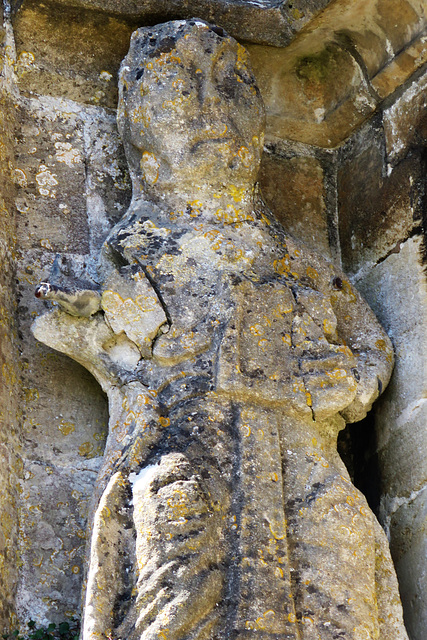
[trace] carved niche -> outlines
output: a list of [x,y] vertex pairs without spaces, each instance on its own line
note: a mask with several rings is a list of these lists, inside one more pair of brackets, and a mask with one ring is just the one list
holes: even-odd
[[90,514],[83,640],[262,638],[364,640],[370,638],[406,640],[397,585],[385,536],[361,493],[353,486],[336,450],[336,436],[346,423],[362,419],[389,380],[393,362],[392,345],[376,318],[340,270],[289,237],[264,204],[255,184],[263,146],[264,106],[244,48],[222,30],[195,19],[136,30],[121,68],[118,122],[132,176],[133,196],[128,211],[111,231],[99,257],[99,290],[62,290],[44,283],[36,293],[59,304],[59,308],[36,319],[32,329],[37,339],[81,362],[97,379],[109,397],[109,434]]

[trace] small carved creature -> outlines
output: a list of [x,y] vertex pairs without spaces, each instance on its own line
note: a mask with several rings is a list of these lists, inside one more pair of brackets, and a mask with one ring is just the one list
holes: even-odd
[[89,317],[99,311],[101,298],[100,294],[96,290],[82,289],[69,289],[61,288],[53,284],[46,282],[42,282],[36,287],[35,296],[42,299],[49,300],[58,304],[62,310],[73,316],[80,317]]

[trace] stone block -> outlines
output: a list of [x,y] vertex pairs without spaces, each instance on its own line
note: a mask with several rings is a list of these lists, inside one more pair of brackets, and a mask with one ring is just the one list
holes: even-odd
[[81,254],[89,253],[89,232],[86,216],[84,148],[83,125],[77,104],[48,97],[40,99],[33,99],[25,103],[21,112],[20,131],[16,153],[15,178],[17,185],[16,207],[19,213],[18,224],[18,236],[21,249],[42,248],[55,252],[71,251]]
[[394,55],[401,51],[416,35],[422,31],[426,23],[425,5],[419,0],[375,0],[372,6],[375,8],[376,22],[386,35],[388,40],[388,47],[392,48]]
[[66,617],[79,616],[81,587],[83,576],[83,560],[86,538],[86,523],[91,490],[98,470],[99,460],[87,461],[72,459],[67,466],[52,465],[44,461],[26,461],[20,503],[20,523],[21,561],[25,566],[25,571],[21,571],[17,602],[17,612],[20,620],[36,619],[40,624],[61,623]]
[[[381,471],[381,487],[384,494],[394,496],[409,496],[415,491],[419,491],[427,482],[427,399],[421,399],[406,411],[401,414],[394,424],[384,425],[383,429],[378,428],[378,458]],[[383,433],[387,429],[388,433]]]
[[427,50],[425,44],[425,35],[422,31],[419,36],[385,66],[377,75],[372,78],[372,86],[380,99],[384,99],[395,91],[400,91],[402,87],[420,77],[423,72],[423,68],[427,60]]
[[392,251],[399,251],[399,243],[405,240],[415,227],[420,224],[422,204],[420,198],[420,185],[423,173],[422,159],[419,153],[414,151],[398,164],[391,173],[387,174],[386,169],[385,146],[381,124],[376,119],[361,130],[340,152],[337,179],[339,218],[339,232],[344,271],[355,273],[363,266],[372,265]]
[[391,548],[400,584],[406,625],[412,640],[424,640],[426,625],[427,550],[426,535],[427,494],[425,488],[427,480],[427,403],[426,399],[427,383],[426,369],[427,347],[425,332],[427,320],[427,289],[422,258],[422,237],[416,236],[402,243],[398,253],[392,254],[372,269],[369,275],[358,281],[358,286],[391,336],[395,347],[396,363],[390,384],[377,405],[375,419],[379,462],[383,495],[381,502],[382,517],[391,534]]
[[262,160],[259,178],[261,190],[264,198],[269,207],[288,232],[311,248],[320,251],[327,257],[331,258],[329,243],[327,217],[325,199],[324,173],[320,162],[312,157],[282,157],[272,154],[264,153]]
[[[427,104],[427,67],[425,73],[408,87],[404,93],[388,108],[384,110],[384,116],[383,116],[385,136],[387,160],[388,162],[395,163],[399,160],[407,153],[408,147],[416,141],[418,125],[421,119],[425,115]],[[427,53],[425,50],[426,58],[427,63]]]
[[113,225],[117,223],[128,207],[131,195],[130,181],[127,164],[122,144],[118,134],[115,115],[101,108],[87,107],[81,114],[84,121],[85,156],[86,176],[86,205],[90,239],[90,248],[92,256],[99,250],[106,236]]
[[99,249],[112,225],[116,223],[127,207],[130,199],[130,184],[124,152],[118,136],[115,116],[99,107],[89,107],[83,108],[76,103],[48,97],[27,101],[21,113],[21,132],[18,138],[15,177],[17,183],[16,206],[18,213],[18,232],[20,247],[85,255],[91,250]]
[[391,549],[399,580],[404,612],[405,623],[411,640],[425,640],[425,633],[427,625],[427,491],[424,487],[414,498],[408,500],[395,511],[391,519]]
[[16,43],[16,71],[17,83],[22,94],[26,96],[41,95],[59,96],[88,104],[106,106],[115,109],[117,104],[117,85],[116,78],[119,65],[128,47],[130,36],[134,26],[117,16],[111,16],[66,6],[47,4],[31,0],[23,5],[14,20],[14,32]]
[[[18,504],[20,516],[21,565],[17,602],[19,620],[37,619],[40,624],[63,621],[65,616],[78,614],[79,610],[88,500],[92,492],[105,443],[108,415],[106,399],[99,386],[90,374],[79,365],[62,355],[37,343],[30,332],[29,326],[34,318],[46,310],[34,296],[34,290],[37,283],[47,278],[55,256],[50,252],[37,249],[25,252],[18,264],[18,317],[21,340],[22,388],[21,410],[25,442],[25,469]],[[73,274],[83,272],[84,256],[64,255],[68,272]]]

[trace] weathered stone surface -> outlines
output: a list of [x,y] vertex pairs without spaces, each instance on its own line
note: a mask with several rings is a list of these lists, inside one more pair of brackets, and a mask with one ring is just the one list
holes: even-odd
[[249,48],[251,62],[262,93],[265,98],[267,120],[266,135],[268,140],[289,139],[328,148],[335,147],[348,136],[352,129],[372,112],[377,102],[371,91],[361,68],[351,53],[336,42],[333,36],[326,40],[310,34],[299,38],[285,49],[273,49],[252,44]]
[[[414,82],[389,108],[384,110],[384,124],[387,159],[390,162],[395,163],[400,160],[407,154],[409,147],[413,144],[418,142],[417,137],[418,125],[421,119],[425,115],[427,104],[427,72],[418,82]],[[425,47],[426,62],[427,60],[427,47]]]
[[[426,394],[427,372],[424,364],[427,357],[425,334],[425,324],[427,320],[427,290],[422,262],[422,237],[416,236],[402,243],[398,252],[392,254],[370,271],[365,278],[358,280],[357,286],[369,303],[393,340],[396,357],[395,369],[387,391],[379,402],[380,408],[377,413],[379,446],[384,446],[390,434],[407,411],[411,412]],[[407,423],[407,416],[400,425]]]
[[312,20],[306,31],[313,37],[320,38],[327,40],[332,33],[343,46],[349,45],[355,48],[358,54],[362,59],[369,77],[373,78],[399,53],[423,31],[426,25],[426,9],[422,0],[362,0],[356,3],[345,0],[339,0],[330,5],[327,10]]
[[84,120],[86,183],[85,187],[86,197],[86,212],[90,235],[89,237],[90,255],[96,255],[102,245],[109,230],[121,217],[129,204],[131,193],[131,186],[126,162],[122,145],[117,130],[116,115],[102,109],[92,108],[80,113]]
[[336,436],[344,421],[362,419],[389,378],[393,357],[389,340],[364,302],[339,270],[295,243],[265,209],[254,188],[263,141],[263,106],[242,46],[198,20],[138,30],[132,38],[130,51],[122,66],[118,123],[125,145],[133,186],[133,198],[127,213],[111,231],[103,247],[100,264],[101,291],[124,286],[128,299],[138,298],[130,277],[139,272],[151,282],[153,296],[164,311],[170,331],[154,335],[152,357],[141,357],[129,331],[114,334],[101,311],[92,318],[80,318],[58,311],[38,317],[32,328],[37,338],[85,365],[98,379],[109,396],[110,430],[89,518],[91,523],[83,638],[192,636],[216,638],[232,632],[240,639],[253,632],[262,637],[291,638],[376,637],[405,640],[396,581],[384,535],[360,493],[352,486],[336,451]]
[[54,251],[71,251],[70,238],[74,239],[73,253],[88,254],[88,229],[84,214],[86,209],[85,194],[84,140],[82,123],[77,105],[66,104],[48,98],[32,101],[23,107],[20,131],[21,136],[17,151],[15,177],[18,189],[16,203],[20,216],[26,219],[24,223],[26,234],[22,234],[21,249],[25,250],[42,247]]
[[425,589],[427,570],[425,547],[426,543],[425,520],[425,500],[427,477],[426,443],[427,439],[426,419],[427,351],[425,328],[427,321],[427,289],[423,264],[423,240],[419,235],[402,242],[397,253],[392,254],[372,269],[368,276],[358,282],[358,286],[367,298],[388,331],[394,343],[396,358],[395,369],[388,388],[378,404],[376,411],[377,444],[382,484],[381,518],[390,533],[392,553],[395,561],[405,608],[405,620],[412,639],[422,640],[425,634],[426,606]]
[[132,27],[126,20],[120,18],[63,6],[57,7],[49,3],[39,3],[31,1],[24,6],[14,20],[14,32],[16,43],[16,71],[17,85],[24,96],[42,95],[68,99],[89,104],[115,108],[117,103],[117,86],[116,77],[119,64],[127,49]]
[[[34,298],[34,286],[50,272],[54,254],[33,250],[22,257],[18,265],[20,302],[18,310],[19,326],[21,334],[23,393],[22,405],[26,460],[18,505],[20,520],[20,556],[22,569],[19,575],[17,609],[20,620],[37,619],[40,623],[61,622],[69,616],[79,614],[82,576],[82,561],[89,500],[99,467],[105,443],[107,411],[106,401],[97,384],[87,371],[75,363],[35,342],[29,330],[30,321],[39,314],[41,303]],[[68,274],[72,274],[78,264],[79,256],[72,259],[67,255]]]
[[105,319],[108,324],[117,335],[124,333],[138,348],[143,357],[151,357],[153,341],[157,336],[162,326],[168,322],[163,308],[146,276],[141,272],[132,273],[132,269],[119,274],[114,271],[104,283],[105,289],[102,295],[102,307]]
[[[60,622],[69,617],[79,615],[81,585],[83,572],[82,559],[84,552],[88,507],[90,492],[99,468],[99,459],[86,460],[83,456],[78,460],[72,446],[78,444],[76,437],[70,437],[71,425],[78,424],[80,416],[75,416],[76,423],[57,417],[55,428],[62,429],[64,445],[60,454],[61,462],[55,455],[52,461],[40,459],[27,460],[24,468],[20,512],[20,550],[21,562],[28,568],[21,576],[16,604],[21,620],[30,617],[38,620],[40,624],[50,624],[53,620]],[[47,449],[45,443],[41,442],[38,447]],[[63,383],[68,382],[63,375]],[[79,403],[82,397],[80,388]]]
[[426,42],[425,29],[419,37],[400,53],[372,79],[372,87],[382,100],[406,84],[409,79],[414,75],[414,79],[421,73],[425,72],[425,64],[427,60]]
[[424,489],[399,505],[397,501],[396,509],[391,518],[391,547],[399,578],[401,591],[405,609],[405,620],[410,638],[414,640],[424,640],[427,621],[426,609],[427,568],[425,563],[419,561],[427,557],[427,490]]
[[[278,46],[286,46],[302,28],[322,9],[332,0],[162,0],[55,0],[46,10],[53,14],[61,14],[68,7],[84,8],[96,10],[104,14],[114,15],[133,20],[135,24],[151,24],[172,19],[188,19],[199,17],[226,29],[231,35],[242,40]],[[32,6],[46,11],[45,3],[18,0],[11,3],[18,16]]]
[[[36,619],[41,623],[58,622],[79,613],[83,555],[87,515],[86,503],[91,493],[105,444],[107,410],[105,396],[88,372],[60,354],[37,346],[29,330],[29,323],[41,312],[44,305],[34,298],[34,289],[39,282],[51,278],[59,285],[65,280],[73,287],[76,281],[87,280],[96,275],[89,251],[97,251],[112,225],[121,216],[129,201],[129,181],[113,115],[100,108],[83,106],[71,101],[46,97],[39,100],[34,98],[21,109],[21,130],[27,139],[19,139],[19,168],[22,173],[33,178],[31,189],[18,187],[16,196],[18,244],[28,250],[18,252],[19,327],[21,339],[24,391],[23,403],[27,474],[23,482],[19,501],[22,566],[18,592],[18,611],[20,620]],[[58,181],[55,198],[40,194],[35,177],[41,158],[47,163],[51,172]],[[44,530],[50,531],[60,547],[53,552],[43,547]],[[51,479],[59,487],[60,501],[50,484]],[[63,231],[63,224],[69,223],[67,235]],[[50,490],[43,490],[44,477]],[[66,251],[57,258],[56,250]],[[81,532],[76,535],[77,521]],[[63,503],[58,515],[58,502]],[[52,216],[46,218],[46,208]]]
[[[343,142],[376,108],[379,103],[412,75],[423,69],[425,47],[423,38],[426,22],[425,5],[418,0],[367,0],[352,2],[338,0],[330,5],[310,22],[309,26],[286,48],[276,50],[255,45],[249,46],[253,68],[266,102],[267,118],[266,139],[286,138],[331,149]],[[394,66],[388,64],[399,54]]]
[[[399,496],[407,497],[427,485],[427,465],[425,453],[427,449],[427,402],[425,398],[420,398],[419,402],[415,402],[396,418],[388,427],[388,433],[380,432],[378,452],[383,493],[389,496]],[[382,427],[383,420],[380,412],[377,424]],[[418,361],[413,364],[418,365]]]

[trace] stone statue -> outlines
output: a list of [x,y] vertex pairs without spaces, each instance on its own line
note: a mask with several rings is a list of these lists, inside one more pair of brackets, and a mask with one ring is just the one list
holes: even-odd
[[255,183],[263,146],[264,107],[243,47],[221,30],[199,20],[173,22],[136,31],[121,69],[118,125],[128,157],[134,195],[126,215],[110,232],[100,256],[100,292],[62,291],[44,282],[36,294],[58,302],[61,307],[38,318],[33,325],[35,337],[76,360],[92,372],[109,396],[110,431],[90,515],[83,640],[207,640],[255,638],[310,640],[405,640],[398,589],[385,535],[349,476],[336,451],[337,432],[348,422],[362,419],[388,381],[394,360],[390,341],[363,300],[338,269],[288,237],[260,199]]

